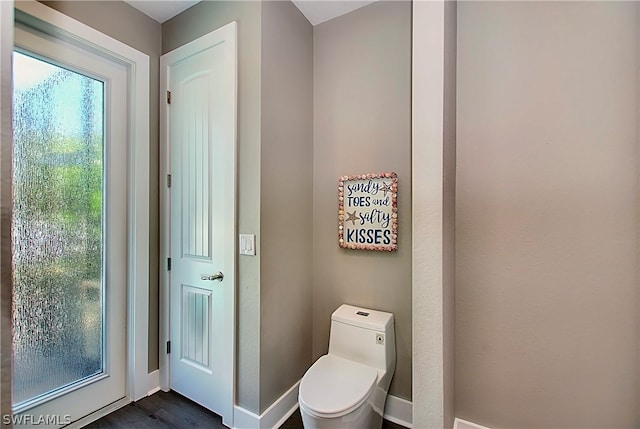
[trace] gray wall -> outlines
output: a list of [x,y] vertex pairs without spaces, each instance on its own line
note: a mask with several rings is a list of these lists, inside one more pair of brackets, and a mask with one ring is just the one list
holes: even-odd
[[638,2],[463,2],[458,5],[457,195],[456,242],[457,247],[455,392],[457,417],[495,428],[607,428],[638,427],[638,259],[638,89]]
[[150,185],[150,206],[149,281],[149,354],[148,367],[150,372],[158,368],[158,311],[159,239],[158,169],[159,165],[159,107],[158,96],[159,74],[159,58],[161,51],[161,28],[160,24],[124,2],[117,1],[41,1],[46,5],[63,13],[150,56],[150,102],[149,106],[150,118],[150,158],[149,163]]
[[[411,2],[378,2],[314,27],[314,146],[313,165],[314,181],[313,204],[314,214],[313,237],[313,353],[314,359],[327,352],[331,314],[342,302],[394,313],[396,319],[397,365],[390,393],[403,398],[411,399],[411,170],[410,110],[411,104],[410,70],[411,64]],[[392,171],[398,172],[399,249],[394,253],[339,249],[337,241],[337,180],[340,175]]]
[[166,53],[222,26],[232,21],[238,22],[238,187],[238,228],[240,233],[257,234],[258,256],[242,256],[238,258],[237,323],[236,403],[247,410],[260,414],[260,370],[261,324],[260,301],[261,289],[260,268],[262,253],[260,232],[261,228],[260,212],[261,208],[261,135],[261,3],[252,1],[204,1],[162,24],[162,52]]
[[291,1],[269,1],[262,4],[262,77],[261,192],[260,220],[261,224],[261,312],[260,403],[262,412],[300,379],[311,364],[312,301],[311,285],[313,193],[313,27]]

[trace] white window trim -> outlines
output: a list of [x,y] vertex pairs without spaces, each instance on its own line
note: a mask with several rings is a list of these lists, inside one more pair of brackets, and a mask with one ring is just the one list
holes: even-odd
[[16,2],[15,9],[28,15],[27,19],[31,25],[46,33],[91,50],[99,55],[123,64],[128,69],[129,106],[128,133],[127,236],[128,259],[127,264],[127,348],[126,393],[127,399],[134,401],[146,396],[148,392],[157,388],[159,381],[158,370],[148,374],[149,279],[149,71],[149,56],[47,6],[33,0]]
[[11,62],[13,46],[13,0],[0,1],[0,140],[2,144],[0,148],[0,249],[2,249],[2,258],[0,262],[0,402],[0,413],[3,415],[11,413],[11,389],[10,385],[11,359],[6,356],[11,353],[11,328],[10,324],[11,304],[11,253],[9,239],[10,234],[11,212],[8,208],[11,206],[11,193],[6,183],[11,183],[11,158],[4,155],[11,150],[12,134],[12,71]]

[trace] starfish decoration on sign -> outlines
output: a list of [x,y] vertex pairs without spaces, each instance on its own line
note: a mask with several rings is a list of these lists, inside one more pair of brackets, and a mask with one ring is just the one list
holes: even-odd
[[357,219],[356,212],[357,211],[355,211],[351,213],[347,212],[348,217],[347,218],[345,221],[345,222],[352,221],[352,223],[354,226]]
[[379,189],[384,192],[384,196],[386,197],[387,192],[392,192],[391,184],[386,184],[388,183],[383,182],[383,186]]

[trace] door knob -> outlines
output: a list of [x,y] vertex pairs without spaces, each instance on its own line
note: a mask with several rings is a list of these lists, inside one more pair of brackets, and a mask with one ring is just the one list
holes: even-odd
[[218,272],[212,275],[203,275],[201,276],[201,280],[205,280],[212,281],[217,280],[222,281],[224,277],[223,273],[219,271]]

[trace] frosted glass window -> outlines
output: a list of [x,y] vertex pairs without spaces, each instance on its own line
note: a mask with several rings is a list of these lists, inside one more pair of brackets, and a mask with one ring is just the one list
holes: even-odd
[[70,385],[104,371],[103,272],[103,186],[104,84],[100,81],[14,51],[13,229],[13,281],[13,403],[18,404]]

